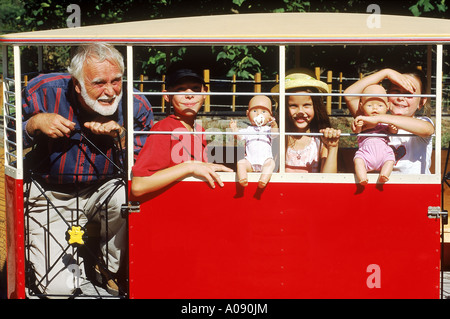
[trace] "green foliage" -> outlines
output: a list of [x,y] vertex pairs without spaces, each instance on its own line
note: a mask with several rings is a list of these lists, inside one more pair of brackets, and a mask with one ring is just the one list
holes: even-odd
[[436,8],[438,12],[444,12],[447,10],[447,6],[445,4],[445,0],[436,1],[428,0],[420,0],[415,4],[408,8],[414,16],[420,16],[424,13],[426,13],[433,12]]
[[280,8],[273,10],[275,12],[305,12],[309,11],[311,5],[309,1],[295,0],[283,0],[284,4],[284,6]]
[[259,50],[259,51],[264,53],[268,50],[266,46],[247,47],[249,46],[225,46],[217,55],[217,61],[223,60],[224,64],[229,65],[229,70],[227,74],[228,77],[235,75],[240,78],[245,79],[253,79],[256,72],[261,72],[261,65],[259,61],[253,55],[251,51]]
[[25,13],[24,5],[21,1],[17,0],[0,0],[0,34],[3,33],[17,31],[19,30],[17,23],[18,18]]

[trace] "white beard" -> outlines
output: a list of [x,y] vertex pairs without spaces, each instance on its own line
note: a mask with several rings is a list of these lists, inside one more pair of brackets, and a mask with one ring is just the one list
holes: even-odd
[[[84,83],[80,83],[81,89],[81,95],[86,104],[94,111],[99,114],[105,116],[109,116],[115,113],[118,107],[119,101],[120,101],[122,97],[123,92],[122,90],[118,96],[115,95],[111,98],[104,96],[99,97],[97,100],[90,98],[85,88]],[[108,106],[104,106],[99,103],[99,100],[112,100],[110,99],[114,99],[114,103]]]

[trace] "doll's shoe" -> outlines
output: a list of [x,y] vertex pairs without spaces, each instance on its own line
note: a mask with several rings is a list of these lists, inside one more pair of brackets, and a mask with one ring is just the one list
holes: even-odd
[[258,183],[258,188],[265,188],[269,182],[271,178],[271,174],[266,174],[262,173]]
[[96,279],[100,284],[104,284],[106,280],[106,289],[108,293],[114,296],[118,296],[119,294],[119,288],[116,281],[110,272],[105,269],[97,264],[94,268],[95,270]]
[[239,184],[244,187],[248,186],[248,179],[246,178],[241,179],[239,180]]
[[389,181],[389,177],[384,175],[380,175],[378,181],[380,183],[387,183],[385,182]]

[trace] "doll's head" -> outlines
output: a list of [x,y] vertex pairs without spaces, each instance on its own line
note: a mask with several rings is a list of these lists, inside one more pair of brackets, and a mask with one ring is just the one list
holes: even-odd
[[252,125],[257,126],[263,126],[267,124],[272,118],[272,103],[270,99],[266,96],[255,96],[250,100],[246,114]]
[[382,95],[386,95],[386,91],[381,85],[376,84],[370,85],[363,90],[362,94],[374,94],[379,96],[361,96],[359,107],[362,113],[367,116],[372,116],[382,114],[386,114],[390,107],[390,103],[387,97]]

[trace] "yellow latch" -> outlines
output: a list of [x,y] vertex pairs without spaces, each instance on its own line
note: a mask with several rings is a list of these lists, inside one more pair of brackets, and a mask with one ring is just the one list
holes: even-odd
[[81,229],[81,226],[72,226],[72,227],[71,231],[69,228],[68,233],[69,237],[68,242],[70,244],[78,244],[83,245],[84,243],[83,238],[84,232],[85,231]]

